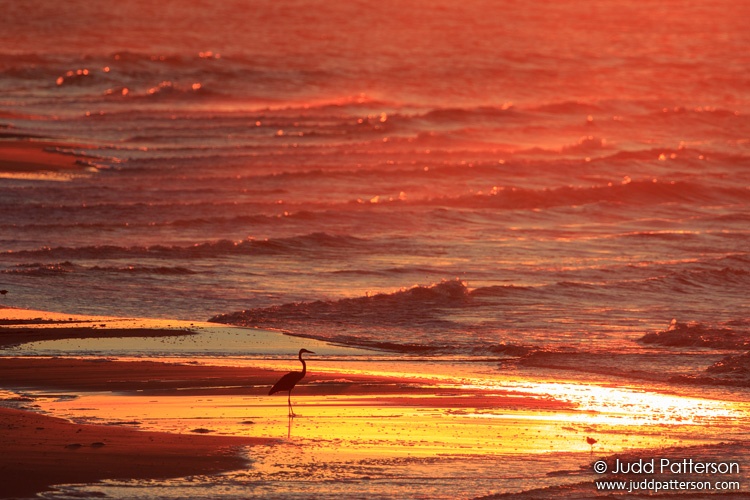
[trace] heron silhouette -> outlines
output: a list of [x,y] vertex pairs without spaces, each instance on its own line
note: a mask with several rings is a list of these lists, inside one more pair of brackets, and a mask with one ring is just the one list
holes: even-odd
[[268,394],[272,395],[277,392],[288,391],[288,404],[289,416],[292,417],[296,416],[293,410],[291,399],[291,391],[296,385],[306,374],[306,365],[305,361],[302,357],[303,353],[308,353],[313,354],[315,353],[304,348],[299,350],[299,359],[302,364],[302,371],[293,371],[286,374],[273,385]]

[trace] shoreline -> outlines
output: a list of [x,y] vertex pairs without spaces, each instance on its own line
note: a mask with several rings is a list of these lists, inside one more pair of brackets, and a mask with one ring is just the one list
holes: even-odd
[[54,139],[39,137],[27,137],[10,134],[0,135],[0,178],[30,180],[65,181],[75,177],[89,175],[99,170],[90,163],[91,159],[78,150],[87,146],[76,143],[66,143]]
[[[0,440],[8,451],[0,461],[0,482],[23,476],[19,492],[0,490],[0,497],[34,493],[60,484],[91,483],[104,479],[140,480],[191,477],[205,473],[207,484],[239,489],[244,477],[251,476],[285,489],[298,482],[294,466],[314,473],[337,469],[344,479],[341,494],[359,493],[360,467],[374,467],[387,485],[392,465],[402,464],[404,474],[433,473],[464,477],[459,496],[480,496],[499,491],[491,481],[500,482],[500,492],[532,491],[576,482],[589,494],[593,485],[592,461],[624,453],[647,457],[657,450],[695,448],[722,456],[724,443],[734,450],[746,425],[747,404],[686,398],[622,387],[554,381],[515,381],[490,373],[479,379],[473,367],[406,361],[403,365],[350,354],[354,351],[268,331],[239,328],[178,321],[74,315],[0,307],[0,396]],[[106,355],[113,339],[138,346],[167,339],[186,343],[231,338],[214,336],[220,330],[257,354],[241,363],[229,357],[130,358]],[[319,352],[308,359],[308,375],[295,389],[292,399],[298,419],[287,418],[287,394],[268,396],[268,388],[289,369],[300,369],[294,353],[301,344]],[[56,354],[49,344],[62,343],[79,338],[92,348],[91,354]],[[242,450],[253,445],[251,468],[242,459]],[[711,421],[723,428],[701,435]],[[25,335],[31,344],[12,349]],[[503,475],[496,474],[497,460],[503,460]],[[590,447],[584,438],[594,436],[598,444]],[[377,484],[368,480],[360,485],[367,490]],[[117,468],[120,462],[134,462],[127,467]],[[80,330],[82,323],[98,327]]]
[[105,479],[162,479],[197,474],[215,474],[245,467],[246,459],[240,454],[243,448],[261,444],[270,444],[268,440],[258,438],[188,435],[143,431],[122,427],[79,424],[29,411],[0,407],[0,439],[3,449],[0,459],[0,497],[26,497],[54,489],[54,485],[73,483],[90,483]]
[[71,151],[84,146],[82,145],[62,142],[43,138],[32,138],[0,137],[0,172],[32,172],[62,170],[77,170],[84,171],[87,166],[79,162],[84,156]]

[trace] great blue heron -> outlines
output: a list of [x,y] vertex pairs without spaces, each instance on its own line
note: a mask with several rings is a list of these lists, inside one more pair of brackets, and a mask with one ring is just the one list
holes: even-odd
[[293,371],[286,374],[273,386],[269,392],[269,395],[273,395],[277,392],[288,391],[288,404],[289,416],[293,417],[295,414],[292,407],[291,400],[291,392],[295,385],[306,375],[306,364],[302,357],[302,353],[307,353],[314,354],[314,352],[304,349],[300,349],[298,358],[302,364],[302,371]]

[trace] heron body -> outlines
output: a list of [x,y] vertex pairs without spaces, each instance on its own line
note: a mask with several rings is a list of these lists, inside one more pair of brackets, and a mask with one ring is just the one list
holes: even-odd
[[272,395],[278,392],[288,391],[288,404],[289,416],[295,416],[291,402],[291,391],[296,385],[306,375],[306,365],[305,361],[302,357],[303,353],[315,354],[313,352],[305,349],[300,349],[298,357],[302,365],[302,371],[293,371],[286,374],[280,379],[276,383],[269,391],[269,395]]

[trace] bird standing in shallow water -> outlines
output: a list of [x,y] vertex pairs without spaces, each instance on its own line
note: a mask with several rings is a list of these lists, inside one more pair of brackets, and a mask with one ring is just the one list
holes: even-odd
[[593,455],[593,446],[597,441],[597,440],[591,437],[586,437],[586,441],[591,447],[591,452]]
[[306,364],[302,357],[302,353],[307,353],[314,354],[314,352],[304,349],[300,349],[298,358],[302,364],[302,371],[293,371],[286,374],[273,386],[269,392],[269,396],[277,392],[288,391],[288,404],[289,416],[292,417],[296,416],[293,410],[291,402],[291,392],[294,387],[306,374]]

